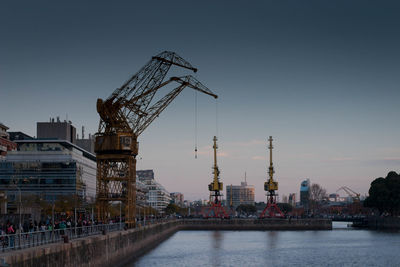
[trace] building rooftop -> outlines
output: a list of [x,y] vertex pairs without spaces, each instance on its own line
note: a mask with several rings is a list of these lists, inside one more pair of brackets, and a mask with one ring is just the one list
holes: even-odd
[[0,129],[6,130],[5,131],[9,129],[9,128],[2,123],[0,121]]
[[84,156],[95,161],[96,161],[96,155],[95,155],[72,143],[68,141],[64,140],[44,139],[34,139],[30,140],[15,140],[14,142],[18,144],[31,143],[58,143],[67,148],[74,148],[82,152]]
[[18,131],[16,132],[8,132],[10,136],[10,140],[12,141],[19,140],[33,140],[34,138],[22,132]]

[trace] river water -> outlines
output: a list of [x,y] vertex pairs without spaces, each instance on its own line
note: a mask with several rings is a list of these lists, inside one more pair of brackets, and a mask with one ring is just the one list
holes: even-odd
[[347,223],[335,223],[333,231],[179,231],[167,240],[129,266],[244,266],[396,266],[400,266],[400,232],[389,232],[351,229],[347,227]]

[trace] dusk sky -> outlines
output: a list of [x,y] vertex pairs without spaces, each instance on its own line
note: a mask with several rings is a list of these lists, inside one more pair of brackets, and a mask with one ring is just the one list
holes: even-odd
[[[105,99],[155,55],[165,50],[176,52],[199,70],[194,76],[218,96],[218,127],[216,127],[216,103],[214,98],[198,93],[198,159],[194,158],[195,134],[195,92],[187,87],[139,138],[138,169],[154,169],[157,180],[171,192],[178,191],[184,193],[186,199],[208,198],[208,185],[212,180],[212,137],[217,134],[220,154],[218,159],[223,185],[239,184],[247,171],[247,181],[256,187],[256,201],[265,201],[263,185],[267,178],[267,139],[271,134],[274,139],[274,163],[280,196],[299,191],[301,181],[306,178],[325,187],[330,194],[342,186],[347,186],[362,194],[367,193],[371,182],[376,177],[385,176],[391,170],[400,172],[400,89],[400,5],[398,1],[329,1],[94,1],[87,3],[80,1],[0,1],[0,121],[13,130],[36,136],[36,122],[59,116],[72,121],[79,135],[84,124],[86,133],[96,133],[99,119],[96,109],[96,98]],[[185,70],[173,68],[168,76],[191,74]],[[160,91],[161,96],[169,92],[173,86]]]

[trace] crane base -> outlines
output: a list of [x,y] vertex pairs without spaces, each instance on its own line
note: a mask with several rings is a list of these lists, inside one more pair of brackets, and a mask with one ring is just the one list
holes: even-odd
[[204,207],[202,210],[203,218],[229,218],[229,216],[225,209],[221,204],[221,202],[215,203],[214,202],[208,207]]
[[260,215],[260,218],[284,218],[285,216],[281,210],[280,210],[275,201],[274,201],[272,197],[268,202],[267,206],[265,207],[263,211]]

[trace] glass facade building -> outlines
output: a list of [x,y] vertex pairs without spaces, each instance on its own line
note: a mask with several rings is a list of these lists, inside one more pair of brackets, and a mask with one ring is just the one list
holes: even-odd
[[165,209],[170,203],[171,199],[170,194],[163,186],[154,179],[154,174],[153,170],[137,170],[136,174],[139,180],[146,188],[146,205],[147,205],[157,210],[162,214],[165,213]]
[[255,205],[255,189],[253,185],[248,185],[246,181],[245,182],[241,182],[241,185],[227,185],[226,188],[226,200],[227,206],[231,206],[236,209],[239,205]]
[[77,195],[89,201],[94,201],[96,192],[96,156],[67,141],[59,140],[43,140],[36,139],[32,140],[16,140],[18,150],[9,152],[5,160],[0,161],[0,191],[6,192],[9,202],[14,201],[19,193],[36,195],[45,200],[52,201],[61,195]]
[[300,188],[300,205],[307,209],[308,209],[309,205],[310,185],[310,181],[311,180],[307,179],[303,181],[302,182]]

